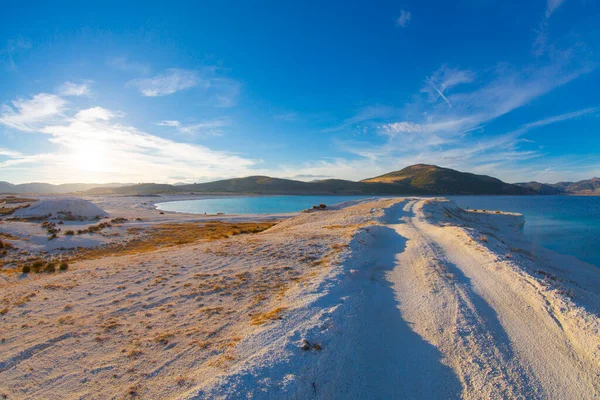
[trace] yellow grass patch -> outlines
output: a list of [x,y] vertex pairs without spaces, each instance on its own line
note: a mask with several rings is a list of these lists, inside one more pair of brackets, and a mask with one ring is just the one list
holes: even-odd
[[278,320],[282,319],[282,314],[288,307],[278,307],[265,313],[257,315],[252,316],[252,322],[251,320],[252,325],[261,325],[271,320]]
[[177,223],[161,224],[143,229],[139,228],[129,228],[129,233],[143,233],[140,237],[125,243],[112,244],[95,248],[81,250],[74,259],[93,259],[116,255],[136,254],[153,251],[162,248],[193,243],[199,240],[213,240],[224,239],[235,235],[261,232],[273,226],[277,222],[235,223],[217,222],[203,223]]

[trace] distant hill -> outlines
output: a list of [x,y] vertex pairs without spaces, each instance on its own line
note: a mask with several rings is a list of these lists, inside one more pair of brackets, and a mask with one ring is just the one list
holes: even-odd
[[109,189],[93,189],[90,193],[137,194],[178,193],[279,194],[301,195],[312,194],[380,195],[395,195],[480,194],[536,194],[535,190],[515,185],[509,184],[488,176],[471,174],[431,165],[418,164],[402,170],[358,182],[336,179],[330,179],[308,182],[264,176],[254,176],[221,180],[212,182],[176,186],[172,185],[150,184],[138,185]]
[[600,195],[600,178],[595,177],[591,179],[574,182],[561,182],[554,184],[544,184],[537,182],[518,183],[517,185],[530,188],[543,195],[556,194],[594,195]]
[[79,183],[55,185],[46,183],[37,183],[13,184],[4,181],[0,181],[0,193],[13,194],[29,193],[44,194],[63,194],[81,192],[96,188],[114,188],[124,186],[128,186],[131,184],[123,183],[91,184],[87,183]]
[[529,188],[506,183],[498,179],[488,176],[462,172],[451,169],[439,167],[434,165],[418,164],[397,171],[391,172],[380,176],[363,180],[362,182],[371,183],[383,183],[397,185],[404,187],[409,187],[417,191],[433,194],[510,194],[514,195],[531,194],[536,194],[535,191]]
[[516,183],[516,185],[534,190],[537,194],[544,195],[553,195],[566,194],[566,190],[563,189],[554,185],[541,183],[531,181],[533,182]]
[[168,193],[180,191],[181,186],[175,186],[167,184],[143,183],[134,185],[115,187],[96,187],[86,191],[85,194],[121,194],[125,195],[140,194],[149,194]]
[[575,194],[600,195],[600,178],[576,182],[562,182],[555,184],[548,184],[533,182],[510,184],[486,175],[479,175],[426,164],[417,164],[403,169],[357,182],[338,179],[328,179],[308,182],[264,176],[253,176],[220,180],[206,183],[186,184],[178,183],[174,185],[167,184],[147,183],[133,185],[127,184],[75,184],[53,185],[42,183],[14,185],[7,182],[0,182],[0,193],[24,193],[57,194],[77,192],[92,194],[143,195],[198,193],[227,194],[264,194],[273,195],[278,194],[299,195],[322,194],[367,195],[537,195]]
[[591,179],[571,183],[566,186],[566,191],[570,193],[589,194],[600,194],[600,178],[595,177]]

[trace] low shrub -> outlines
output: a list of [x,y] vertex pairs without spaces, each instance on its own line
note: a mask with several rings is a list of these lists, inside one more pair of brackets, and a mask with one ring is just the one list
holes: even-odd
[[42,260],[36,260],[38,261],[34,261],[31,265],[31,269],[35,272],[40,272],[41,268],[45,265],[45,262]]
[[55,263],[49,262],[48,262],[44,270],[45,272],[52,273],[56,271],[56,267]]
[[68,268],[68,264],[65,262],[61,262],[59,266],[59,270],[62,271],[66,271]]
[[22,272],[26,274],[27,274],[31,272],[31,267],[29,265],[25,265],[24,267],[23,265]]
[[65,235],[73,235],[76,233],[72,230],[67,230],[65,233]]

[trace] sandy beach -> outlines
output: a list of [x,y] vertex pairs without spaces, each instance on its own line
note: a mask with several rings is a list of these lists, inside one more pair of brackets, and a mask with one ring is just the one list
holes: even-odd
[[[41,398],[178,398],[327,399],[452,398],[475,399],[529,398],[598,398],[600,391],[600,270],[590,264],[532,245],[519,233],[525,218],[516,213],[464,211],[448,200],[413,198],[356,201],[320,210],[290,215],[207,216],[158,212],[155,197],[93,196],[85,198],[109,214],[103,221],[118,221],[101,230],[102,234],[65,236],[65,229],[82,229],[99,221],[64,221],[56,239],[50,241],[39,222],[2,220],[3,240],[17,247],[4,255],[0,287],[0,394],[10,399]],[[24,274],[15,266],[41,254],[46,259],[62,257],[70,263],[66,271]],[[181,237],[164,245],[152,242],[160,231],[177,224]],[[254,231],[242,224],[267,224]],[[99,253],[84,253],[99,246],[106,249]]]

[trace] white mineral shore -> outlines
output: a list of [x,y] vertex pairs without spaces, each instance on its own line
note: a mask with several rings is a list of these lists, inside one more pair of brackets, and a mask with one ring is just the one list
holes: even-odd
[[[298,214],[261,233],[168,248],[153,252],[77,262],[64,272],[52,275],[30,274],[0,281],[0,393],[12,398],[79,398],[100,399],[128,397],[172,399],[504,399],[508,398],[591,399],[600,397],[600,269],[569,256],[560,255],[527,242],[519,232],[524,218],[518,214],[469,212],[444,199],[405,198],[401,199],[356,201],[325,210]],[[163,215],[158,218],[191,220],[191,216]],[[93,201],[113,217],[119,211]]]

